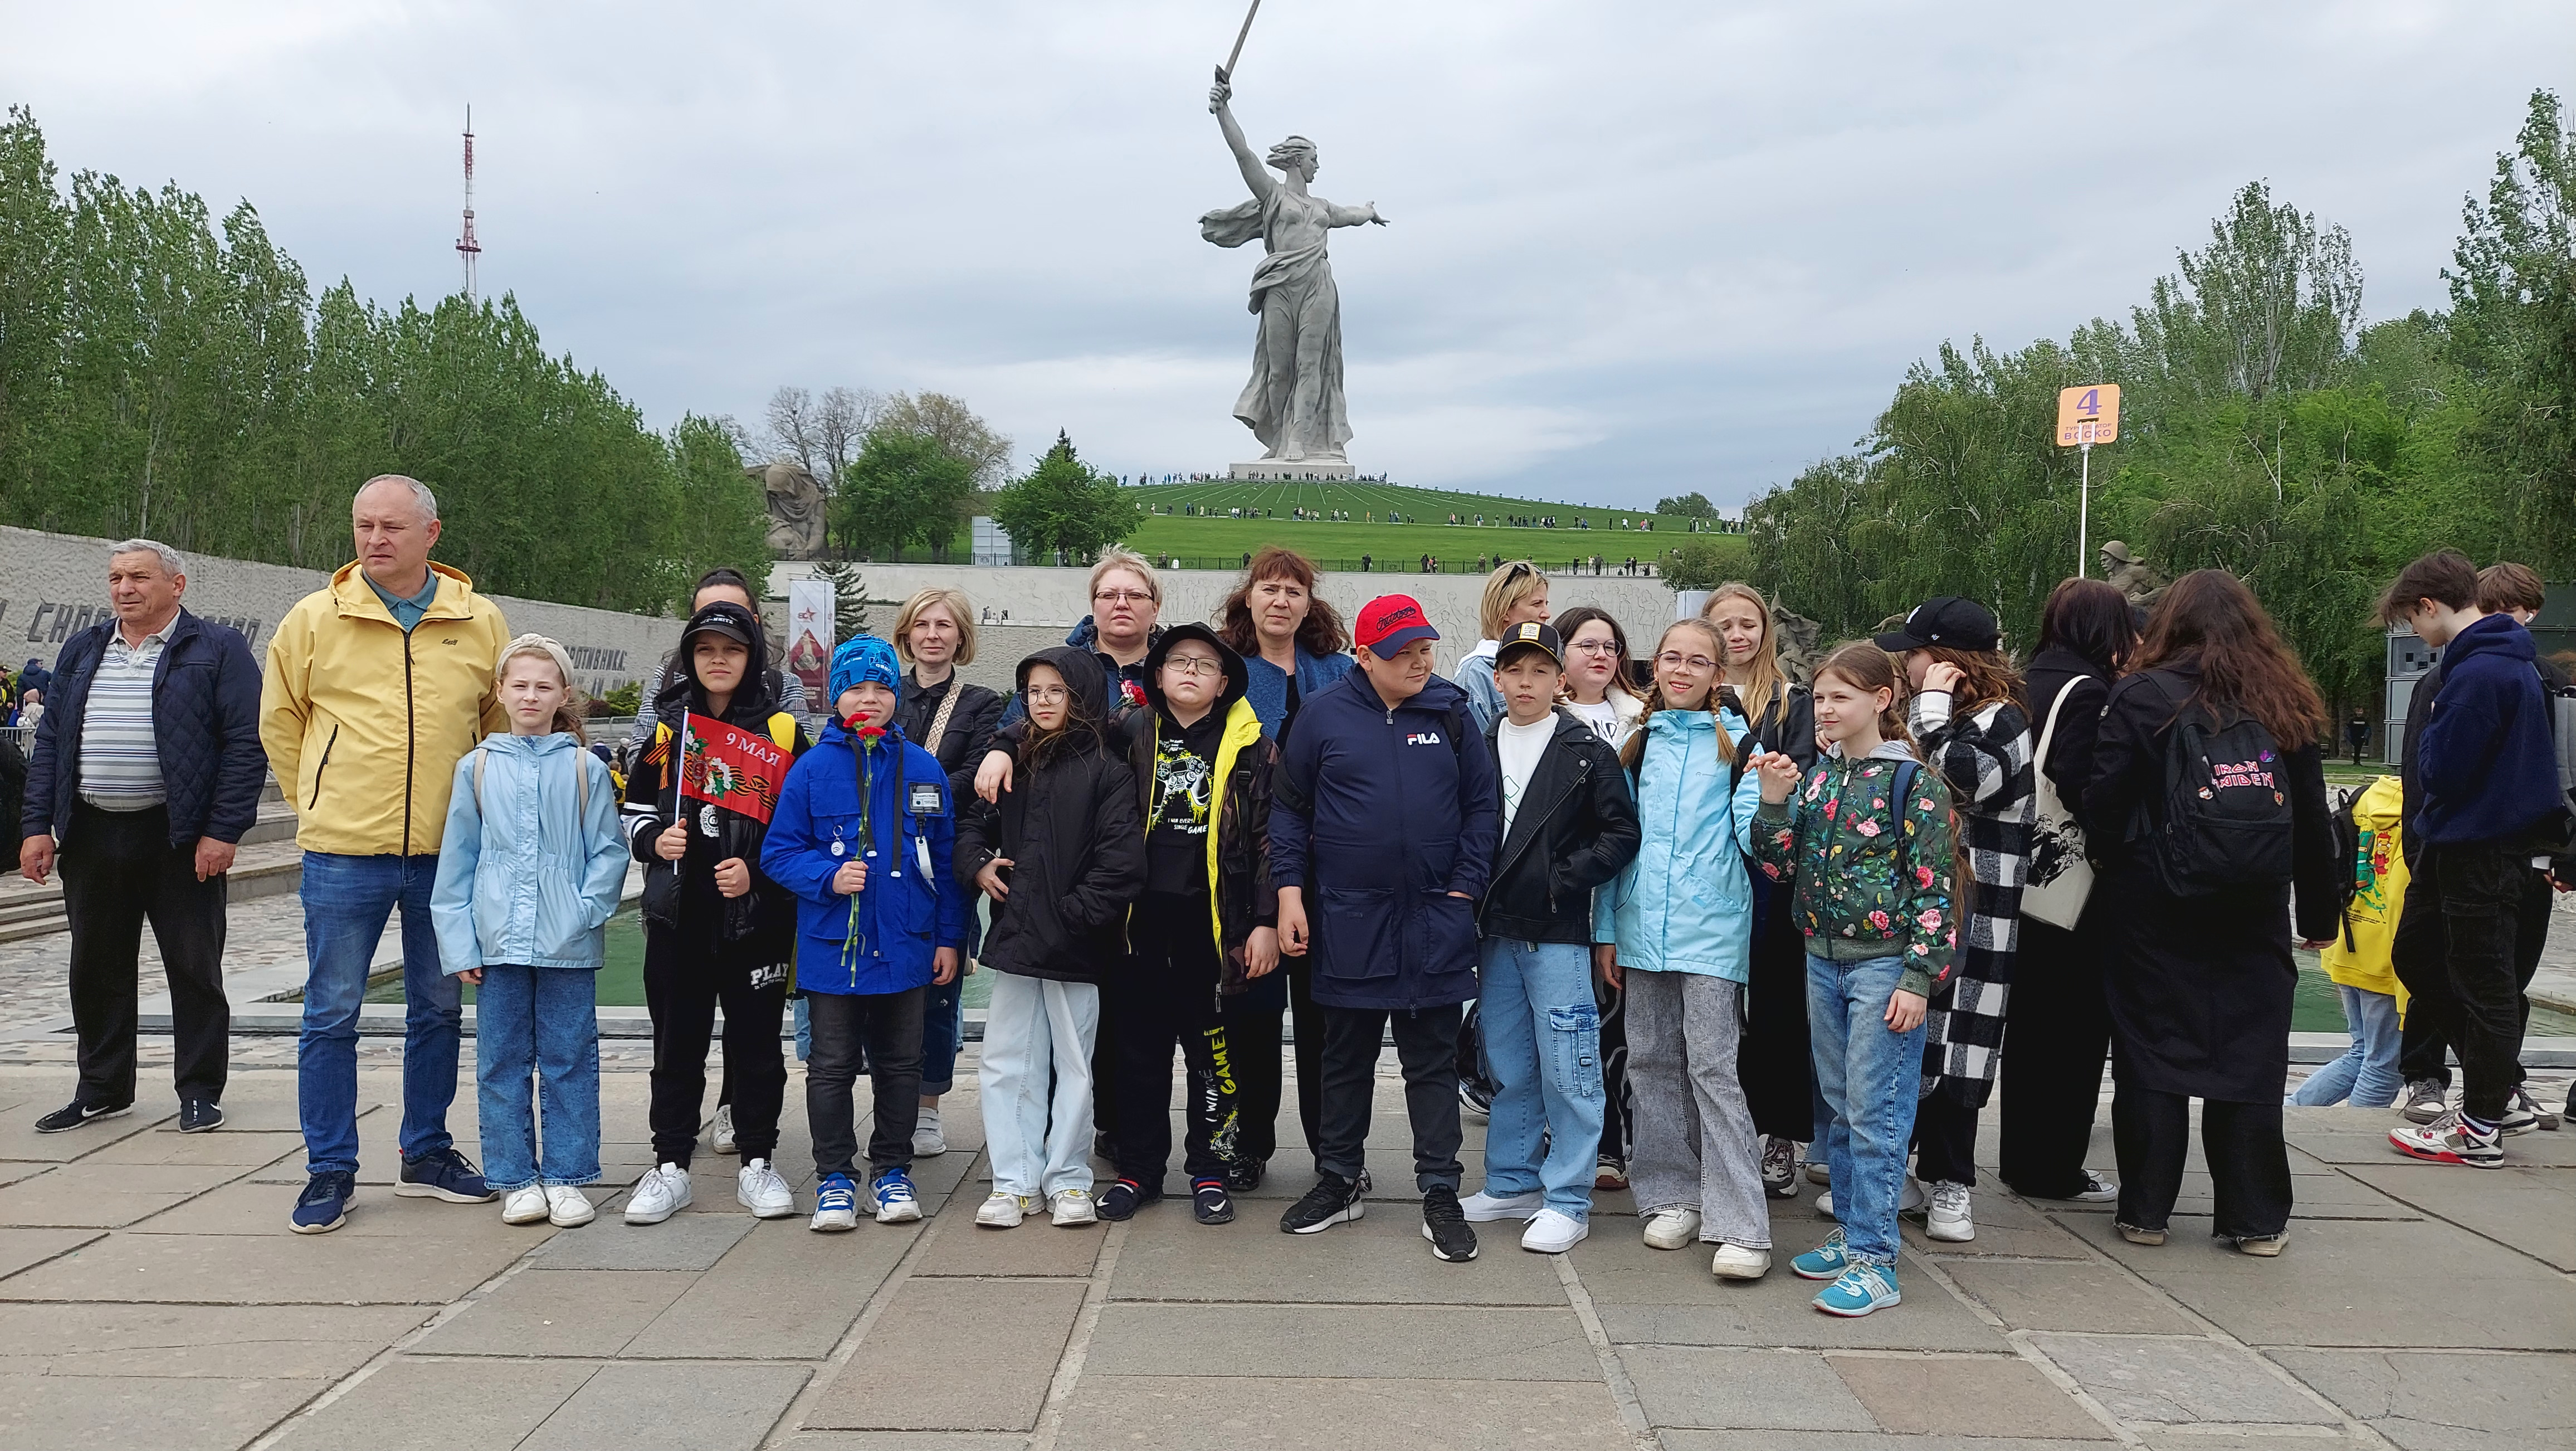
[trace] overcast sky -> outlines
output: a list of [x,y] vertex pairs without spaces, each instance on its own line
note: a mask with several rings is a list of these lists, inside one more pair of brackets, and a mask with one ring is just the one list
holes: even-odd
[[[1770,4],[1688,0],[1267,0],[1237,71],[1236,109],[1258,149],[1293,131],[1320,145],[1319,195],[1378,206],[1394,225],[1335,233],[1356,466],[1404,482],[1630,505],[1694,487],[1730,505],[1859,437],[1909,363],[1972,333],[2009,347],[2127,310],[2248,179],[2352,232],[2374,319],[2437,304],[2465,193],[2482,188],[2535,86],[2576,92],[2576,4],[2550,3]],[[1065,427],[1088,459],[1119,472],[1215,470],[1258,449],[1229,411],[1250,357],[1246,283],[1257,254],[1202,242],[1195,218],[1245,195],[1204,99],[1243,13],[1240,0],[945,0],[941,3],[125,3],[0,0],[0,99],[33,106],[57,163],[254,203],[318,289],[345,275],[379,301],[455,290],[461,115],[474,105],[483,291],[515,293],[552,348],[606,374],[658,427],[690,410],[756,421],[779,383],[956,392],[1031,454]]]

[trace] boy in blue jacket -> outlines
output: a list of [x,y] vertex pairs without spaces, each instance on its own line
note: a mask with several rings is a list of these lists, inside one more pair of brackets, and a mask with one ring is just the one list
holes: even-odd
[[817,745],[790,769],[763,844],[762,869],[798,898],[798,981],[809,1007],[813,1048],[807,1066],[807,1107],[819,1181],[813,1231],[849,1231],[857,1221],[856,1132],[852,1088],[864,1050],[871,1073],[874,1105],[869,1194],[878,1223],[899,1223],[922,1217],[910,1175],[918,1102],[925,989],[955,979],[968,933],[966,895],[953,881],[953,812],[947,775],[931,752],[904,739],[894,724],[901,668],[889,643],[863,634],[835,650],[828,679],[834,714]]

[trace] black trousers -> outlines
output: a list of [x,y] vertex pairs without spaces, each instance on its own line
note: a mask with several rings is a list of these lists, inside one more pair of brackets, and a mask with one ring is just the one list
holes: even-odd
[[220,972],[226,931],[227,878],[196,879],[193,846],[170,846],[167,808],[111,813],[81,802],[66,827],[59,864],[70,935],[68,985],[78,1042],[79,1102],[90,1105],[124,1105],[136,1098],[140,934],[147,919],[153,927],[173,1005],[177,1096],[220,1100],[227,1082],[230,1013]]
[[1746,991],[1747,1017],[1739,1048],[1738,1075],[1758,1135],[1810,1142],[1815,1134],[1816,1099],[1807,1008],[1806,942],[1790,911],[1790,884],[1759,884],[1768,901],[1757,917]]
[[[1117,1103],[1119,1129],[1112,1144],[1118,1176],[1159,1192],[1171,1151],[1170,1095],[1172,1053],[1177,1042],[1186,1070],[1184,1172],[1193,1180],[1224,1177],[1238,1151],[1241,1102],[1217,995],[1220,968],[1211,931],[1208,898],[1159,895],[1146,897],[1131,918],[1132,953],[1123,971],[1103,982],[1100,1036],[1112,1068],[1097,1097]],[[1278,1059],[1274,1037],[1269,1055],[1275,1070]]]
[[[1277,1117],[1283,1101],[1282,1061],[1279,1049],[1286,1015],[1276,1012],[1245,1012],[1229,1009],[1225,1016],[1229,1054],[1239,1093],[1238,1159],[1266,1163],[1277,1150]],[[1321,1140],[1322,1067],[1325,1032],[1311,992],[1311,968],[1303,958],[1283,958],[1276,971],[1285,974],[1290,1005],[1295,1024],[1294,1056],[1297,1104],[1303,1135],[1310,1155],[1317,1153]]]
[[870,1179],[890,1169],[909,1169],[913,1162],[912,1137],[918,1122],[923,1024],[927,986],[886,994],[806,993],[812,1045],[805,1078],[806,1105],[818,1179],[836,1173],[855,1177],[856,1131],[853,1086],[863,1061],[871,1077],[873,1126],[869,1142]]
[[1625,1038],[1624,990],[1611,987],[1596,967],[1593,978],[1594,996],[1599,1018],[1599,1043],[1606,1100],[1597,1158],[1616,1161],[1624,1170],[1634,1138],[1634,1091],[1627,1074],[1628,1049]]
[[[2393,967],[2411,996],[2401,1033],[2400,1075],[2409,1082],[2430,1078],[2448,1087],[2451,1080],[2449,1059],[2456,1045],[2460,1004],[2451,980],[2450,943],[2438,867],[2423,847],[2409,884],[2392,948]],[[2524,883],[2514,912],[2515,932],[2512,954],[2517,1013],[2516,1044],[2527,1032],[2530,1007],[2527,991],[2546,943],[2553,895],[2546,872],[2523,866]]]
[[1999,1070],[2000,1116],[1999,1177],[2016,1192],[2038,1198],[2068,1198],[2086,1188],[2085,1169],[2111,1030],[2103,982],[2103,953],[2095,919],[2088,915],[2073,932],[2025,916],[2020,925],[2019,950]]
[[1980,1110],[1945,1094],[1937,1094],[1918,1101],[1912,1139],[1916,1154],[1916,1176],[1927,1184],[1948,1182],[1974,1186],[1976,1178],[1974,1155]]
[[720,911],[695,899],[682,902],[679,927],[647,923],[644,984],[655,1035],[649,1118],[657,1160],[689,1166],[705,1099],[706,1065],[718,1003],[724,1010],[723,1069],[731,1091],[738,1148],[743,1160],[774,1157],[786,1075],[779,1029],[791,970],[774,952],[720,939]]
[[1319,1009],[1323,1027],[1321,1131],[1317,1154],[1319,1172],[1354,1181],[1365,1167],[1365,1148],[1372,1117],[1377,1058],[1390,1025],[1404,1077],[1418,1188],[1458,1187],[1463,1173],[1458,1157],[1462,1141],[1455,1046],[1463,1014],[1460,1004],[1409,1012],[1324,1006]]
[[[2283,1104],[2277,1099],[2259,1104],[2203,1100],[2202,1143],[2213,1183],[2213,1234],[2260,1238],[2285,1232],[2292,1206],[2292,1185],[2283,1137]],[[2115,1086],[2112,1117],[2121,1187],[2117,1220],[2142,1229],[2165,1229],[2182,1185],[2189,1144],[2189,1096],[2120,1083]]]

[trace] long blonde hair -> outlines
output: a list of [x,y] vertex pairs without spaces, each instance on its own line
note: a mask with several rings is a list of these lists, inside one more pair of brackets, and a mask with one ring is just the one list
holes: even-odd
[[[1779,662],[1776,622],[1770,605],[1760,591],[1744,581],[1728,581],[1717,585],[1703,605],[1698,618],[1710,621],[1718,605],[1729,599],[1739,599],[1751,605],[1761,622],[1761,635],[1752,660],[1747,664],[1750,681],[1737,692],[1749,723],[1758,725],[1776,704],[1785,700],[1790,683]],[[1720,639],[1721,684],[1724,672],[1723,643]]]
[[[1649,723],[1654,714],[1663,709],[1680,709],[1664,700],[1659,669],[1644,700],[1643,709],[1620,753],[1621,764],[1633,774],[1640,766]],[[1656,652],[1659,656],[1676,631],[1695,630],[1707,638],[1713,657],[1721,660],[1721,678],[1712,680],[1701,707],[1715,718],[1720,708],[1719,687],[1722,683],[1723,643],[1713,626],[1704,619],[1693,618],[1674,622],[1659,639]],[[1720,765],[1731,765],[1735,758],[1735,744],[1720,719],[1715,730]]]
[[566,700],[557,708],[551,727],[554,731],[572,735],[577,744],[588,745],[582,714],[588,700],[574,680],[568,653],[560,643],[543,635],[528,633],[514,638],[505,647],[494,667],[494,687],[496,692],[512,660],[522,656],[538,656],[546,659],[556,667],[566,692]]

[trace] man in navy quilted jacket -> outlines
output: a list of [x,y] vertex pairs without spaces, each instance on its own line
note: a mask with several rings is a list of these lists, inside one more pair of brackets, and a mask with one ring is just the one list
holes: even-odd
[[180,606],[187,583],[181,558],[164,544],[138,538],[112,545],[107,573],[112,617],[75,634],[61,650],[28,770],[20,867],[38,885],[60,864],[70,936],[69,988],[78,1042],[79,1083],[72,1103],[38,1120],[38,1132],[59,1132],[131,1111],[135,1099],[139,934],[147,917],[153,926],[173,1002],[176,1083],[183,1133],[218,1128],[227,1070],[229,1014],[221,970],[229,871],[240,839],[254,823],[267,764],[257,731],[261,670],[237,630],[199,619]]

